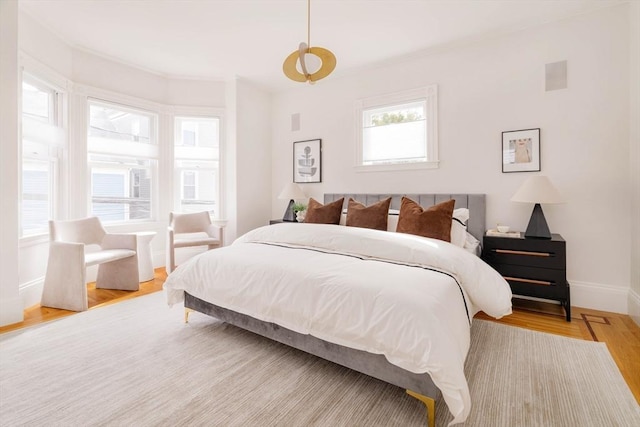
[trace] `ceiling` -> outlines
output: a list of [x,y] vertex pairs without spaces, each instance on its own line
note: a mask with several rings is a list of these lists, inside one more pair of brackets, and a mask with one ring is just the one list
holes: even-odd
[[[300,0],[20,0],[21,9],[73,47],[85,50],[134,66],[170,77],[222,79],[238,75],[273,91],[282,90],[300,85],[287,79],[282,72],[282,62],[307,36],[307,1]],[[624,2],[619,0],[312,0],[311,5],[311,46],[320,46],[331,50],[337,56],[337,69],[330,78],[368,66],[484,37],[495,36]]]

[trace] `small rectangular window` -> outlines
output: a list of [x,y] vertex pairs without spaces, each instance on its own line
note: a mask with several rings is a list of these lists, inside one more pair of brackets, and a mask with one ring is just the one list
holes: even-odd
[[357,166],[362,170],[411,169],[437,167],[437,132],[436,127],[437,85],[422,89],[365,99],[357,102],[358,127]]

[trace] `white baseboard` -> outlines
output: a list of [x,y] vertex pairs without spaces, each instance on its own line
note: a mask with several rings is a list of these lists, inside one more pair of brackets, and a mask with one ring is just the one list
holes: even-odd
[[44,281],[44,277],[42,277],[20,285],[19,291],[23,309],[27,308],[40,303],[42,295]]
[[569,279],[570,285],[571,306],[586,308],[624,314],[629,314],[630,289],[607,285],[573,281]]
[[2,299],[0,301],[0,326],[10,325],[11,324],[20,322],[24,320],[23,309],[22,302],[20,296],[16,296],[18,297]]
[[629,314],[630,316],[639,327],[640,325],[640,294],[639,294],[632,290],[630,290],[628,300]]

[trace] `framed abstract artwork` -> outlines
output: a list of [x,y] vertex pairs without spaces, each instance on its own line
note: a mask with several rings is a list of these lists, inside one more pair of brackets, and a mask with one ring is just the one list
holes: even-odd
[[541,170],[540,157],[540,128],[502,132],[502,173],[517,172],[532,172]]
[[293,177],[295,183],[317,183],[321,182],[322,155],[321,151],[321,139],[311,139],[313,140],[298,141],[293,143]]

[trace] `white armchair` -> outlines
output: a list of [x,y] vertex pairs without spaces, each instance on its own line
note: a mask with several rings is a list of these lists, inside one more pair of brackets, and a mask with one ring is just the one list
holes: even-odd
[[208,246],[208,250],[223,246],[223,231],[222,227],[213,225],[208,212],[204,211],[195,213],[182,213],[170,212],[167,241],[167,255],[166,270],[169,275],[176,268],[175,253],[175,249],[182,248],[200,246]]
[[88,309],[86,278],[86,267],[99,264],[96,284],[97,288],[125,290],[139,290],[139,284],[137,251],[137,238],[135,234],[114,234],[106,232],[97,216],[83,219],[67,221],[49,221],[50,239],[49,256],[42,297],[41,305],[75,311],[83,311]]

